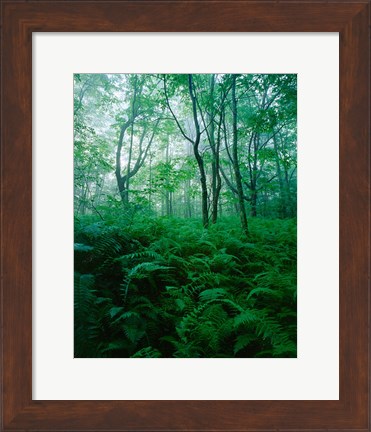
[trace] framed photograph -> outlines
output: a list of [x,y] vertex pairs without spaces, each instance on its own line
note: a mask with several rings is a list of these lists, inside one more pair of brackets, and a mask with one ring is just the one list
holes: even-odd
[[369,430],[369,114],[369,2],[156,2],[66,2],[29,2],[5,1],[2,6],[2,300],[3,430],[324,430]]

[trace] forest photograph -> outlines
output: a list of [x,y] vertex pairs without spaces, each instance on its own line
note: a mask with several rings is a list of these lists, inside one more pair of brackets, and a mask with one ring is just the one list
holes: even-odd
[[74,358],[297,358],[297,74],[87,74],[74,74]]

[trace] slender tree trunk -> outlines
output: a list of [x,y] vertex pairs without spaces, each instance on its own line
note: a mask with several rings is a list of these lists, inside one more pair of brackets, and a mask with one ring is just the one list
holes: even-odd
[[218,176],[219,166],[218,155],[216,151],[215,136],[215,127],[214,122],[215,118],[214,101],[215,75],[212,74],[210,80],[210,93],[209,98],[211,107],[208,115],[209,129],[208,136],[211,149],[212,149],[213,157],[211,165],[212,171],[212,182],[211,186],[212,198],[212,203],[211,220],[214,225],[217,221],[218,211]]
[[225,98],[223,98],[220,109],[217,139],[215,139],[215,124],[216,116],[214,104],[215,75],[213,73],[210,78],[210,83],[209,102],[210,106],[207,112],[207,124],[201,110],[200,111],[212,153],[211,170],[211,221],[213,224],[217,222],[218,212],[218,204],[221,187],[220,165],[220,157],[219,153],[220,147],[220,138],[221,126],[224,112],[222,106]]
[[[192,207],[192,199],[190,191],[191,191],[191,180],[188,178],[185,182],[186,187],[185,191],[186,201],[186,217],[191,218],[193,214]],[[192,150],[191,146],[188,145],[187,148],[187,154],[188,156],[192,156]]]
[[167,91],[166,80],[166,76],[164,79],[164,91],[167,105],[178,127],[184,138],[192,144],[194,154],[198,167],[200,175],[201,193],[201,199],[202,217],[203,225],[206,229],[209,223],[208,210],[208,194],[206,176],[204,162],[200,153],[199,149],[201,134],[197,113],[197,100],[194,91],[192,74],[188,74],[188,89],[192,104],[192,109],[195,131],[196,135],[194,139],[187,136],[183,129],[170,105]]
[[[215,171],[216,181],[215,190],[213,196],[213,216],[212,223],[216,223],[218,215],[218,207],[222,185],[222,182],[220,172],[220,152],[221,134],[221,130],[222,118],[225,113],[220,113],[220,122],[218,126],[218,130],[217,141],[215,151]],[[220,213],[221,214],[221,209]]]
[[173,216],[173,193],[171,190],[169,193],[169,215],[172,216]]
[[253,162],[252,173],[250,177],[250,192],[251,212],[251,216],[256,218],[257,214],[257,195],[258,197],[257,182],[258,168],[257,164],[258,160],[258,145],[259,135],[255,133],[253,140],[254,153],[253,158]]
[[128,157],[127,172],[125,178],[126,178],[126,182],[124,196],[124,202],[127,206],[129,203],[129,197],[130,179],[131,169],[130,169],[132,157],[133,145],[133,132],[134,134],[133,128],[133,121],[131,127],[131,132],[129,150]]
[[185,205],[184,217],[189,218],[193,217],[192,216],[192,214],[191,197],[189,191],[190,191],[191,183],[189,179],[187,179],[184,184],[184,207]]
[[128,160],[126,177],[126,181],[124,197],[125,201],[124,202],[125,204],[129,204],[129,195],[131,172],[131,164],[133,148],[134,126],[134,121],[136,105],[137,101],[136,102],[138,89],[137,80],[137,75],[135,75],[134,88],[134,94],[132,104],[132,108],[131,117],[133,120],[131,123],[130,145],[129,147]]
[[196,135],[193,146],[194,150],[194,154],[197,162],[200,174],[201,192],[202,214],[203,225],[206,229],[209,223],[208,216],[208,194],[207,187],[206,174],[203,160],[199,152],[199,147],[201,134],[200,129],[199,122],[197,116],[197,107],[196,98],[194,94],[192,75],[193,74],[189,74],[188,77],[189,88],[189,92],[192,102],[192,106],[194,123],[196,131]]
[[280,216],[284,219],[287,215],[287,198],[284,183],[282,176],[278,150],[278,146],[276,136],[277,135],[273,134],[273,140],[275,155],[276,169],[277,177],[278,175],[280,194]]
[[248,225],[245,206],[241,174],[239,164],[238,152],[238,148],[237,143],[238,143],[237,118],[238,114],[237,110],[236,89],[236,75],[232,75],[232,95],[233,133],[232,153],[233,155],[233,165],[235,176],[238,199],[240,219],[242,228],[246,236],[248,235]]
[[208,226],[208,197],[206,177],[203,160],[198,151],[198,144],[197,147],[195,145],[195,156],[199,169],[200,173],[201,193],[201,201],[202,215],[203,225],[206,229]]
[[[166,204],[166,215],[169,216],[170,216],[172,211],[171,208],[171,192],[167,189],[165,190]],[[169,138],[167,137],[166,147],[165,152],[165,160],[168,165],[169,161]],[[169,179],[166,179],[166,183],[168,180]]]
[[287,196],[287,200],[289,211],[289,216],[293,217],[295,214],[294,206],[291,194],[290,187],[290,178],[287,169],[285,168],[285,189]]
[[[143,83],[139,85],[137,84],[137,76],[135,77],[133,98],[130,115],[127,121],[121,126],[119,138],[116,151],[116,163],[115,172],[118,188],[124,207],[129,203],[129,195],[130,179],[135,176],[144,163],[146,159],[151,146],[159,123],[162,118],[158,118],[152,130],[147,143],[143,145],[147,132],[147,127],[144,125],[138,146],[138,152],[135,158],[135,164],[131,165],[133,153],[133,137],[134,133],[133,126],[135,120],[138,115],[140,94],[141,94],[143,87]],[[128,160],[124,175],[122,174],[121,159],[121,155],[123,144],[124,135],[129,127],[131,127],[131,133]]]
[[121,171],[121,154],[123,143],[123,141],[124,135],[131,122],[129,120],[121,127],[119,141],[117,146],[116,155],[116,166],[115,173],[117,181],[119,191],[121,199],[125,206],[126,200],[126,176],[122,176]]
[[152,207],[152,153],[150,153],[149,166],[149,188],[148,195],[149,207],[149,211],[151,211]]
[[251,193],[251,215],[252,217],[256,217],[257,215],[257,194],[255,190],[254,189]]

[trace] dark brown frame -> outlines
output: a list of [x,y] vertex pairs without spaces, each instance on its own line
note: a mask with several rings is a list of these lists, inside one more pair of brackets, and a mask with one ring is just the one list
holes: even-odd
[[[370,430],[369,415],[369,301],[368,286],[369,264],[369,149],[370,87],[369,2],[360,0],[255,1],[212,0],[200,1],[79,1],[49,0],[41,1],[3,0],[1,8],[2,16],[2,109],[2,169],[2,382],[2,431],[89,430],[185,430],[194,431],[219,430],[223,431],[274,430]],[[102,32],[126,31],[195,32],[340,32],[340,401],[32,401],[32,353],[31,348],[32,326],[32,113],[31,93],[32,87],[32,32]]]

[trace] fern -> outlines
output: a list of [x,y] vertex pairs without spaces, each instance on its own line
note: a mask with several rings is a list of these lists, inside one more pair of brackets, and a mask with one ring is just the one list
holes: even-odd
[[255,339],[255,335],[250,333],[244,333],[246,334],[239,335],[237,336],[236,341],[234,345],[233,353],[236,355],[238,353],[242,350],[243,350],[251,344]]
[[161,353],[159,350],[155,349],[152,347],[145,347],[147,348],[143,348],[131,356],[133,358],[159,358],[161,357]]
[[203,291],[199,294],[199,297],[201,301],[209,301],[218,299],[222,297],[222,298],[227,296],[227,292],[226,289],[222,288],[215,288],[211,289],[207,289]]
[[111,319],[118,315],[123,309],[123,307],[113,307],[109,310],[109,314]]
[[86,245],[81,243],[75,243],[74,246],[74,251],[77,252],[89,252],[95,249],[91,246]]
[[146,277],[150,274],[159,270],[168,270],[171,268],[166,266],[161,265],[151,262],[142,262],[129,270],[128,273],[128,277],[131,279],[141,279]]
[[144,335],[145,334],[145,330],[140,328],[135,324],[131,324],[131,325],[126,324],[123,328],[126,336],[129,340],[131,342],[136,345]]
[[258,287],[259,288],[255,288],[250,291],[247,297],[247,301],[248,300],[253,296],[266,295],[270,297],[277,298],[281,298],[282,295],[281,292],[278,292],[271,289],[270,288]]
[[80,217],[75,230],[75,355],[79,357],[121,357],[146,358],[165,357],[188,358],[215,357],[295,357],[297,342],[296,307],[296,237],[295,222],[288,221],[252,219],[250,225],[250,237],[248,243],[241,232],[237,219],[225,218],[205,231],[198,221],[172,218],[152,219],[131,212],[106,219],[110,222],[94,222],[92,217]]
[[145,250],[143,251],[135,252],[130,254],[124,255],[116,259],[119,261],[128,260],[128,261],[135,260],[136,260],[147,257],[162,261],[162,259],[163,259],[161,255],[153,251],[149,250]]
[[94,276],[90,274],[82,275],[75,273],[74,296],[74,310],[75,316],[74,329],[75,327],[74,349],[76,357],[86,357],[96,352],[94,341],[99,337],[99,323],[96,319],[97,313],[95,301],[95,291],[94,286],[95,280]]
[[256,312],[249,310],[245,310],[234,318],[234,327],[238,327],[242,325],[250,325],[251,323],[255,323],[259,319],[256,313]]

